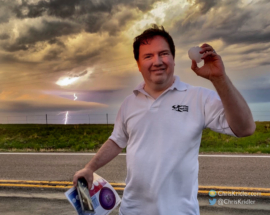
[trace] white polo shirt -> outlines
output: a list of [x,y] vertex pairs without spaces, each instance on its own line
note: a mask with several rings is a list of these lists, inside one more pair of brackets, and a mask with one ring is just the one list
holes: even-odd
[[112,134],[109,138],[119,145],[122,148],[127,147],[127,153],[126,157],[127,169],[126,186],[119,211],[121,215],[166,215],[170,214],[177,215],[199,215],[199,206],[197,198],[198,186],[198,173],[199,167],[198,160],[198,156],[202,133],[203,128],[209,128],[217,132],[235,136],[228,124],[225,118],[223,106],[218,94],[214,91],[201,87],[195,87],[180,81],[179,77],[175,76],[175,80],[172,86],[160,95],[156,100],[144,91],[144,82],[137,86],[131,95],[126,98],[122,104],[119,110]]

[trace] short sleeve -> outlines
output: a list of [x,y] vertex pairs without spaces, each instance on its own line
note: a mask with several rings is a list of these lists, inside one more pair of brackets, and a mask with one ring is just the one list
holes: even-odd
[[206,100],[205,105],[205,128],[209,128],[214,131],[216,132],[225,134],[237,137],[233,132],[230,127],[225,117],[225,113],[224,108],[222,102],[220,98],[216,92],[211,90]]
[[119,147],[124,148],[127,146],[128,136],[127,129],[126,131],[126,126],[124,122],[124,101],[120,108],[118,112],[114,126],[113,132],[109,138],[110,139],[114,141]]

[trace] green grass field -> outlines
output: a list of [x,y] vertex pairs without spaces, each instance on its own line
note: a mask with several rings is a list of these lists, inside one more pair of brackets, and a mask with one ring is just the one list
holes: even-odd
[[[5,125],[0,123],[0,151],[70,151],[82,151],[93,152],[97,151],[108,138],[110,136],[113,129],[113,125],[92,125],[94,124],[86,125],[50,125],[18,124],[14,125],[10,124]],[[227,152],[250,153],[270,153],[270,122],[256,122],[257,127],[255,132],[252,136],[241,138],[237,138],[222,134],[217,133],[205,128],[203,132],[200,152]]]

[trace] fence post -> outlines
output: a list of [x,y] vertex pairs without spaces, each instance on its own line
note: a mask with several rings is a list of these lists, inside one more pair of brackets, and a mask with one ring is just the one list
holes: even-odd
[[47,121],[47,113],[46,116],[46,124],[48,124]]
[[89,125],[90,123],[90,114],[88,114],[89,120]]
[[26,118],[26,124],[28,124],[27,121],[27,115]]
[[108,129],[108,113],[106,114],[107,122],[107,131]]

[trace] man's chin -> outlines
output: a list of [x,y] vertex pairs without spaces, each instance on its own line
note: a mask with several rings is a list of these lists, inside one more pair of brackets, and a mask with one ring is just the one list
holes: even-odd
[[157,85],[165,85],[169,84],[170,80],[169,82],[168,78],[162,77],[163,76],[159,77],[156,77],[152,79],[152,83],[156,84]]
[[155,84],[163,84],[165,81],[164,77],[160,76],[161,77],[156,77],[152,79]]

